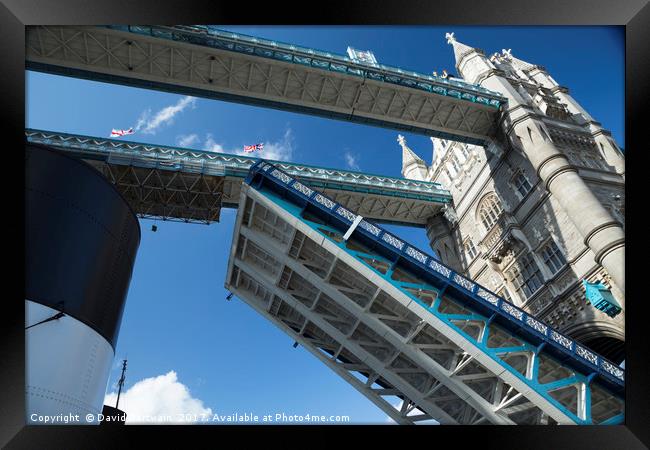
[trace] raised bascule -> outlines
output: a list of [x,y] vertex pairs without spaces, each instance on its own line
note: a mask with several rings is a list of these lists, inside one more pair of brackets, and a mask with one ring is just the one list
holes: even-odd
[[[441,263],[438,259],[407,243],[266,162],[260,161],[253,166],[241,193],[225,286],[295,339],[400,424],[433,419],[443,424],[477,424],[618,423],[623,417],[623,370]],[[397,409],[386,399],[397,396],[403,401]]]
[[[621,367],[624,312],[612,318],[599,310],[611,311],[607,298],[624,308],[623,221],[603,199],[624,184],[623,156],[609,134],[574,101],[542,68],[514,58],[508,49],[487,59],[482,51],[457,42],[452,32],[445,37],[453,47],[460,77],[427,75],[379,64],[371,53],[348,50],[352,58],[200,26],[152,26],[66,27],[40,26],[27,28],[26,67],[32,70],[287,110],[432,136],[435,151],[429,167],[400,138],[404,179],[233,155],[27,128],[26,139],[30,145],[45,146],[94,167],[140,217],[203,223],[218,222],[221,208],[238,208],[225,287],[281,329],[399,423],[486,424],[622,424],[625,374]],[[418,249],[382,228],[382,223],[424,227],[435,253]],[[582,279],[598,282],[599,309],[586,306]],[[101,409],[96,392],[83,392],[72,404],[84,405],[83,411]],[[33,388],[60,389],[54,377]],[[95,373],[92,386],[106,384],[107,373]],[[545,219],[546,229],[541,234],[536,221]],[[554,319],[558,310],[568,322]],[[570,298],[582,301],[566,307]]]

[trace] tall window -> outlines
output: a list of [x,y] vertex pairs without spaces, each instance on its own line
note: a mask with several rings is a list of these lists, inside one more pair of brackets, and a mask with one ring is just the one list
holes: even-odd
[[461,152],[465,160],[469,159],[469,151],[466,144],[460,144],[460,146]]
[[464,244],[466,254],[469,256],[469,261],[472,261],[477,255],[477,251],[471,238],[468,238],[465,242],[465,246]]
[[523,172],[519,171],[513,179],[513,183],[517,191],[522,198],[530,191],[532,187],[530,183],[523,173]]
[[533,259],[530,255],[524,255],[517,260],[519,264],[514,266],[510,271],[511,276],[516,290],[521,299],[525,299],[531,297],[543,284],[543,282],[539,268]]
[[502,208],[498,199],[494,192],[486,196],[480,203],[478,207],[478,217],[481,222],[487,231],[491,229],[497,221],[502,212]]
[[545,245],[541,251],[544,262],[549,268],[553,274],[557,273],[560,269],[566,265],[566,260],[564,256],[560,250],[555,242],[551,239],[548,244]]
[[454,151],[450,160],[453,167],[456,172],[456,173],[460,173],[460,167],[457,155]]

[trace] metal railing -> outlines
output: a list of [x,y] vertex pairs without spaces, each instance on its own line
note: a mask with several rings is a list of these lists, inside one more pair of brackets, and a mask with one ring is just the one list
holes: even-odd
[[[514,329],[525,331],[528,336],[532,336],[544,344],[552,348],[564,358],[568,358],[588,372],[597,374],[605,381],[621,390],[624,388],[625,371],[612,362],[582,346],[577,342],[554,329],[547,324],[510,303],[479,284],[462,276],[436,258],[414,247],[375,224],[362,220],[356,230],[377,243],[387,248],[397,256],[406,260],[442,283],[446,291],[452,285],[458,293],[471,299],[474,304],[494,315],[499,316]],[[348,226],[354,222],[357,215],[326,196],[311,189],[293,178],[276,166],[266,161],[260,161],[251,167],[249,175],[245,181],[253,186],[255,177],[258,173],[283,189],[289,190],[328,214],[334,216]]]
[[403,86],[475,103],[483,104],[498,109],[508,100],[499,93],[456,79],[451,79],[404,70],[399,68],[381,64],[373,64],[356,61],[342,55],[221,30],[211,26],[202,25],[184,26],[169,26],[111,25],[107,28],[165,39],[184,42],[297,64]]
[[[155,167],[164,170],[175,170],[197,172],[209,175],[245,178],[249,170],[260,158],[167,146],[153,145],[130,141],[31,129],[25,129],[26,141],[67,149],[89,158],[102,159],[119,164],[132,164],[144,167]],[[451,194],[437,183],[411,180],[400,178],[279,161],[272,162],[294,176],[308,179],[315,185],[333,188],[344,187],[350,190],[445,203],[451,202]],[[107,160],[110,154],[111,160]]]

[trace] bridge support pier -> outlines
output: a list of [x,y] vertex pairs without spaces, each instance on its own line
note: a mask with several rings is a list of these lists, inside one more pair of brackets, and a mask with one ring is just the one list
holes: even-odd
[[99,424],[98,416],[101,412],[126,296],[140,239],[140,227],[136,216],[115,188],[98,172],[87,164],[44,146],[26,144],[25,159],[25,260],[26,424],[43,424],[42,416],[59,416],[69,424]]

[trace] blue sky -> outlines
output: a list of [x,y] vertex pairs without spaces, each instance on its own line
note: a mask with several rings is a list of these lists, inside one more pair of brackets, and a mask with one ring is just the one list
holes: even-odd
[[[157,222],[158,232],[152,233],[150,220],[141,221],[142,237],[125,308],[108,391],[114,391],[122,358],[129,357],[125,388],[120,404],[128,413],[197,412],[224,414],[287,414],[348,415],[353,423],[386,423],[386,415],[302,348],[292,348],[293,341],[239,300],[227,301],[223,285],[236,210],[223,210],[220,224],[204,225]],[[279,157],[296,162],[396,176],[400,176],[401,154],[395,131],[236,104],[27,72],[27,127],[108,137],[111,129],[142,125],[129,140],[166,145],[185,145],[194,148],[230,152],[247,144],[266,142],[263,157]],[[466,27],[329,26],[289,27],[263,26],[220,26],[228,30],[343,54],[348,46],[372,50],[380,63],[428,73],[445,69],[455,74],[453,52],[443,35],[452,30],[459,41],[483,49],[487,55],[511,47],[513,56],[545,67],[595,119],[611,130],[618,144],[624,148],[624,32],[622,27]],[[404,134],[410,147],[427,161],[431,161],[431,143],[426,136]],[[422,249],[429,249],[422,229],[389,228]]]

